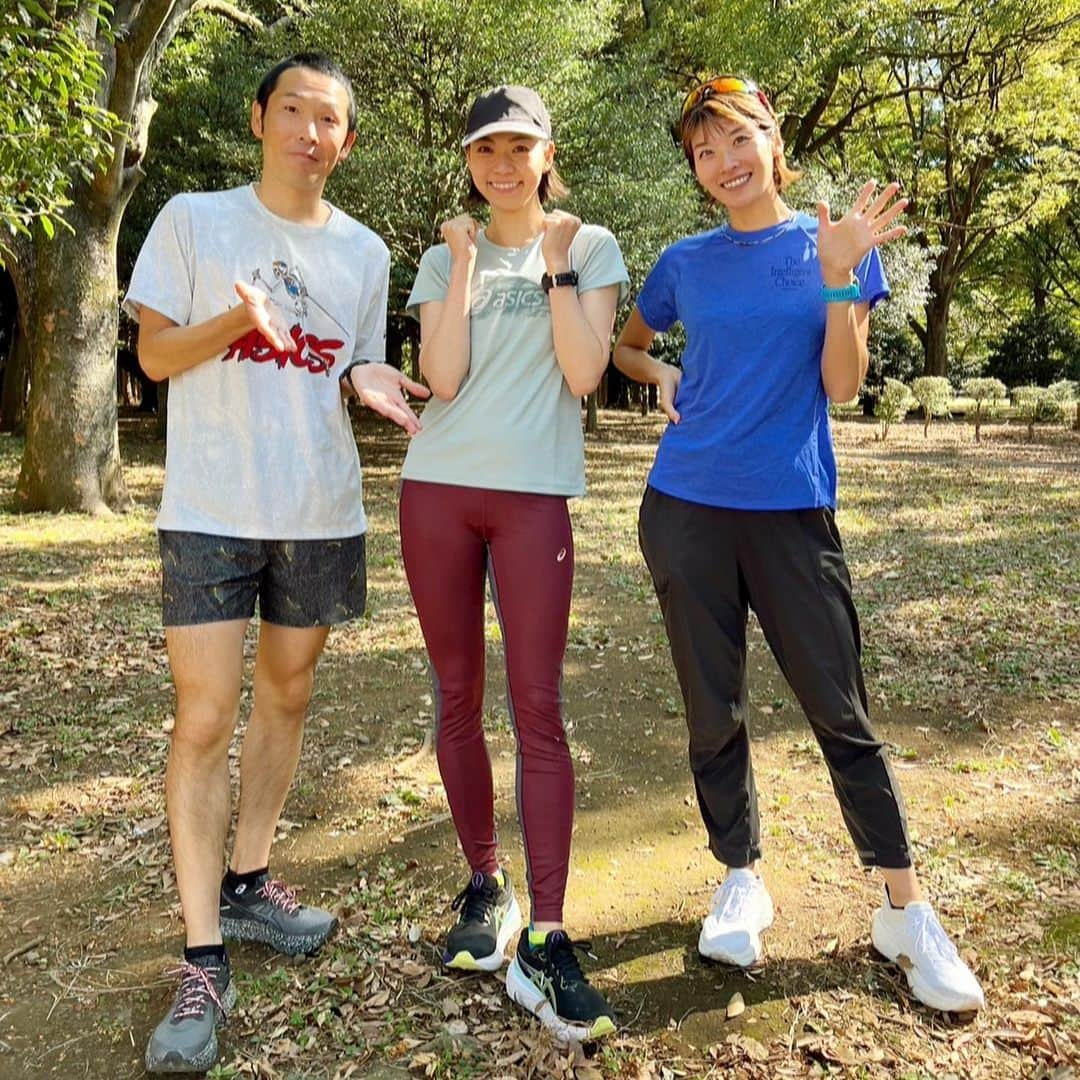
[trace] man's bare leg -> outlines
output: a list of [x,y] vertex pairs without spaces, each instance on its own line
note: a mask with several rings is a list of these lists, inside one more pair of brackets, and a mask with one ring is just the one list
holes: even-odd
[[274,834],[299,760],[302,743],[304,722],[312,690],[316,663],[328,637],[329,627],[291,628],[265,622],[261,624],[254,679],[254,703],[241,755],[241,791],[239,817],[230,868],[237,873],[247,873],[267,867]]
[[231,806],[227,748],[236,723],[240,694],[243,660],[243,640],[248,620],[232,620],[201,625],[166,628],[166,642],[177,698],[176,716],[166,775],[166,799],[175,870],[189,947],[221,944],[218,912],[220,881]]

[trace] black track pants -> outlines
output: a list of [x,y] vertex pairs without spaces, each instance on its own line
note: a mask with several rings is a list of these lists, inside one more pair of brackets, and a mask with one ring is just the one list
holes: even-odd
[[851,584],[832,512],[826,508],[792,511],[749,511],[715,508],[672,497],[648,487],[639,512],[639,540],[656,588],[685,705],[689,734],[689,755],[700,809],[715,857],[730,867],[744,867],[760,857],[760,829],[747,726],[747,673],[746,628],[749,606],[754,609],[774,656],[806,714],[826,761],[842,813],[863,865],[903,869],[911,864],[904,805],[885,751],[869,725],[860,656],[859,625],[851,594]]

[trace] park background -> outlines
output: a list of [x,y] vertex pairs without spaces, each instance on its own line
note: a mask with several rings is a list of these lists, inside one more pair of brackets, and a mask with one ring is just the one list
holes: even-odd
[[[132,1077],[168,984],[159,975],[180,941],[160,790],[172,699],[159,622],[153,517],[162,479],[165,394],[154,415],[130,371],[133,328],[119,319],[118,298],[151,220],[172,193],[242,184],[258,174],[259,151],[246,122],[258,77],[281,56],[308,46],[332,51],[354,80],[360,113],[357,151],[332,177],[327,196],[384,236],[394,256],[387,352],[407,370],[415,365],[416,329],[402,309],[419,257],[466,192],[459,142],[471,97],[500,80],[536,85],[551,108],[569,210],[612,229],[637,286],[664,245],[719,221],[697,192],[672,135],[680,98],[703,72],[751,74],[775,102],[790,157],[806,174],[790,197],[802,209],[824,195],[839,210],[867,176],[904,184],[911,237],[884,252],[895,296],[875,314],[866,392],[837,416],[843,528],[863,619],[869,689],[909,798],[919,858],[938,906],[987,986],[989,1006],[972,1024],[931,1016],[868,951],[867,919],[877,888],[857,871],[816,747],[759,636],[754,636],[753,727],[778,921],[762,973],[729,973],[696,960],[696,923],[716,882],[691,793],[681,709],[654,600],[634,539],[634,512],[662,420],[613,369],[587,405],[590,496],[573,507],[580,559],[565,688],[580,790],[569,919],[594,940],[596,977],[627,1022],[623,1034],[591,1058],[559,1053],[510,1007],[494,979],[447,979],[434,952],[462,873],[425,734],[432,719],[425,657],[399,562],[395,500],[404,436],[356,414],[370,515],[371,611],[333,639],[320,673],[306,750],[278,849],[283,871],[342,912],[345,932],[315,963],[294,967],[240,950],[241,1003],[217,1077],[805,1075],[1067,1077],[1080,1061],[1076,704],[1080,699],[1078,592],[1080,305],[1080,7],[1075,0],[867,4],[819,0],[708,2],[394,0],[378,3],[193,0],[5,0],[0,8],[0,429],[0,1075]],[[491,618],[488,710],[507,853],[521,870],[512,802],[512,756],[497,624]],[[677,361],[677,334],[661,345]],[[904,422],[916,394],[922,415]]]

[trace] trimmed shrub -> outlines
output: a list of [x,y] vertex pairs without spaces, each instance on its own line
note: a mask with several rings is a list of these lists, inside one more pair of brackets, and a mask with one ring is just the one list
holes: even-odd
[[913,381],[911,388],[914,399],[922,407],[924,420],[924,437],[928,437],[928,430],[934,416],[947,415],[952,394],[952,389],[947,378],[936,376],[922,376]]
[[1080,431],[1080,384],[1070,379],[1064,379],[1051,384],[1047,389],[1047,398],[1058,406],[1060,414],[1059,418],[1069,425],[1075,405],[1075,416],[1072,420],[1072,425]]
[[1012,403],[1015,416],[1027,425],[1029,441],[1033,441],[1035,424],[1052,422],[1060,417],[1060,406],[1049,397],[1048,388],[1032,385],[1015,387],[1011,392]]
[[891,424],[903,421],[915,402],[910,390],[906,385],[898,380],[885,378],[883,389],[875,405],[874,414],[882,423],[882,440],[887,439]]
[[981,425],[984,419],[995,414],[1006,397],[1007,391],[1005,384],[1000,379],[985,377],[965,379],[962,386],[963,395],[974,400],[974,408],[969,414],[975,426],[975,438],[977,443],[981,441]]

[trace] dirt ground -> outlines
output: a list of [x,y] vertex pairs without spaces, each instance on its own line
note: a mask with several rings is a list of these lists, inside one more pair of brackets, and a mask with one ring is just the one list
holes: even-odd
[[[752,733],[766,848],[765,875],[778,909],[762,968],[746,973],[704,963],[696,954],[697,927],[721,872],[706,848],[688,769],[683,712],[651,586],[635,544],[635,511],[662,422],[605,412],[600,436],[588,442],[590,496],[574,504],[577,574],[564,690],[579,792],[566,921],[574,935],[592,939],[588,971],[617,1007],[621,1031],[600,1048],[561,1052],[509,1003],[496,977],[447,975],[438,968],[438,943],[465,875],[433,758],[423,745],[433,712],[427,665],[398,554],[395,503],[403,437],[366,418],[359,425],[369,519],[369,614],[333,635],[319,671],[304,754],[275,848],[275,871],[341,916],[342,932],[316,959],[290,964],[251,946],[233,952],[241,1002],[225,1033],[222,1063],[211,1077],[722,1077],[1072,1077],[1080,1064],[1080,616],[1080,440],[1059,428],[1028,445],[1013,428],[991,427],[978,448],[964,425],[900,426],[882,443],[873,424],[838,423],[843,530],[863,623],[868,687],[907,799],[920,868],[932,900],[987,988],[988,1008],[975,1019],[936,1016],[912,1001],[901,973],[873,954],[867,930],[881,885],[858,868],[816,746],[756,627],[751,637]],[[0,1035],[0,1077],[139,1077],[145,1039],[171,997],[167,970],[182,944],[178,901],[170,869],[162,790],[173,699],[159,623],[154,517],[164,448],[132,424],[122,438],[135,510],[109,521],[9,513],[21,446],[0,435]],[[490,612],[486,713],[505,861],[520,882],[523,862],[513,800],[514,749],[507,713],[498,628]]]

